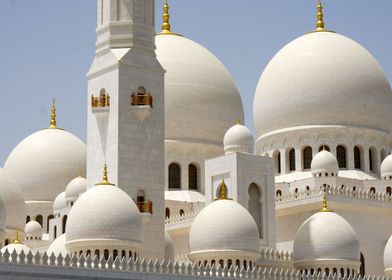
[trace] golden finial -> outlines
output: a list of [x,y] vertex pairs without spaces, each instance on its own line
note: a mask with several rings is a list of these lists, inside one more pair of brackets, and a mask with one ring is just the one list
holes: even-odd
[[114,184],[110,183],[108,179],[108,176],[107,165],[105,161],[103,172],[103,177],[101,182],[96,184],[96,186],[101,185],[105,185],[114,186]]
[[181,36],[181,35],[171,32],[170,18],[169,9],[170,9],[168,4],[167,0],[165,0],[163,8],[163,16],[162,31],[157,35],[174,35]]
[[225,183],[224,178],[218,187],[218,197],[214,200],[230,200],[230,198],[228,198],[228,189],[226,184]]
[[317,11],[317,20],[316,31],[322,31],[326,30],[324,28],[323,13],[323,9],[322,5],[321,0],[318,0]]
[[55,102],[55,98],[53,98],[51,113],[50,128],[57,128],[56,121],[56,111]]
[[13,244],[20,244],[21,243],[19,239],[19,233],[18,228],[16,228],[15,239],[13,240]]
[[325,186],[323,189],[323,206],[321,210],[319,211],[322,212],[332,212],[329,208],[328,210],[327,203],[327,189]]
[[237,119],[237,125],[241,125],[241,118],[239,116]]

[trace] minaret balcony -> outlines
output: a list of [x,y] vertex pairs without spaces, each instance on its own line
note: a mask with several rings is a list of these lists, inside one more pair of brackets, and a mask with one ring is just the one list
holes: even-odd
[[99,97],[91,96],[91,107],[94,113],[95,112],[104,112],[109,110],[110,106],[110,98],[109,94],[101,94]]
[[134,93],[131,96],[131,107],[132,111],[139,119],[142,122],[152,114],[153,102],[153,98],[150,94],[146,94]]

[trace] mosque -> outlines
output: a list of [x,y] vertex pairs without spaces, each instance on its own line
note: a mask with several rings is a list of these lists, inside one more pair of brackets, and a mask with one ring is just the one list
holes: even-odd
[[[318,0],[316,28],[280,49],[264,69],[254,96],[253,113],[256,135],[240,122],[244,119],[244,108],[234,80],[223,64],[207,49],[182,35],[173,32],[169,22],[169,4],[164,3],[162,31],[156,34],[154,23],[154,0],[98,0],[96,54],[88,74],[87,144],[56,123],[56,105],[53,100],[49,126],[30,135],[13,149],[0,172],[0,275],[19,275],[19,279],[85,279],[66,277],[67,273],[86,275],[100,269],[95,279],[141,279],[116,275],[115,271],[150,271],[142,279],[158,279],[166,273],[197,275],[213,279],[218,272],[225,277],[259,279],[254,271],[289,271],[292,280],[299,273],[339,278],[369,275],[392,276],[392,124],[392,89],[378,61],[363,47],[351,39],[324,27],[322,2]],[[50,277],[39,273],[53,265]]]

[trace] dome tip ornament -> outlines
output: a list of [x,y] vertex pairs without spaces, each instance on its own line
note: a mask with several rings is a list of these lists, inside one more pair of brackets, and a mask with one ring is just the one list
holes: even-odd
[[96,186],[100,186],[104,185],[109,186],[115,186],[115,185],[109,182],[108,175],[107,166],[106,162],[104,163],[103,174],[102,180],[101,182],[96,184]]
[[57,127],[56,116],[56,109],[55,98],[53,98],[52,104],[51,115],[50,124],[49,128],[54,129],[58,128]]
[[19,232],[18,228],[16,228],[15,237],[15,238],[12,243],[15,244],[21,244],[19,237]]
[[320,32],[329,32],[336,33],[333,31],[325,29],[325,24],[324,19],[323,8],[321,0],[318,0],[317,5],[317,18],[316,29],[309,33]]
[[238,117],[236,123],[237,125],[241,125],[241,119],[242,118]]
[[167,0],[164,1],[163,12],[163,17],[162,29],[160,33],[157,34],[160,35],[171,35],[182,36],[182,35],[172,32],[171,33],[170,17],[169,10],[170,8]]
[[328,208],[327,203],[327,189],[325,186],[323,189],[323,194],[322,209],[321,208],[320,212],[334,212]]
[[233,200],[228,197],[228,189],[226,184],[223,178],[222,181],[219,185],[218,188],[218,195],[216,199],[214,200]]

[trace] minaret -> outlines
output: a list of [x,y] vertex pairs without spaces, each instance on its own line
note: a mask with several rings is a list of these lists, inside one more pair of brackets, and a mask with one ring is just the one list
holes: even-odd
[[101,177],[102,162],[106,162],[113,183],[137,201],[140,210],[145,217],[144,247],[141,257],[152,258],[164,258],[164,71],[157,59],[155,53],[154,0],[98,0],[98,16],[96,56],[88,73],[88,94],[87,181],[88,187],[92,187]]

